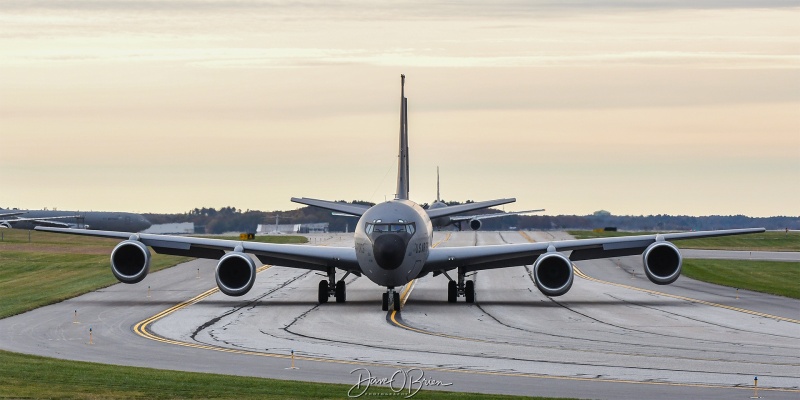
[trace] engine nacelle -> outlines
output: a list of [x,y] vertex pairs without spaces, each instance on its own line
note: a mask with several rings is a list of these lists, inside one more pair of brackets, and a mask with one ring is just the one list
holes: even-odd
[[12,228],[11,224],[7,222],[0,222],[0,228]]
[[480,229],[482,225],[482,222],[478,219],[473,219],[469,221],[469,227],[474,231],[476,231]]
[[229,296],[241,296],[247,293],[254,285],[256,273],[256,266],[253,260],[247,254],[235,251],[226,254],[220,259],[216,269],[216,281],[220,291]]
[[656,242],[647,247],[643,254],[643,263],[646,275],[650,281],[656,284],[663,285],[670,284],[677,280],[681,273],[682,261],[682,257],[677,247],[673,243],[661,241],[662,242]]
[[541,292],[547,296],[554,297],[562,295],[568,292],[573,282],[574,275],[571,261],[565,256],[556,252],[548,252],[539,256],[534,264],[533,270],[536,285]]
[[146,245],[136,240],[125,240],[117,245],[113,250],[111,254],[111,264],[112,272],[117,279],[121,282],[129,284],[139,283],[148,275],[151,258],[151,254]]

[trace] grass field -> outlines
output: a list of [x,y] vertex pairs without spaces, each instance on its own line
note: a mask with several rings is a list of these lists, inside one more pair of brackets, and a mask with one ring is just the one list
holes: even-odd
[[[696,249],[737,250],[766,251],[800,251],[800,232],[789,232],[789,233],[769,231],[764,233],[721,237],[702,239],[678,240],[674,242],[679,248]],[[601,237],[616,237],[620,236],[653,234],[655,232],[604,232],[596,233],[592,231],[568,231],[568,233],[578,239]]]
[[[337,399],[346,398],[351,385],[312,383],[212,374],[192,373],[59,360],[0,351],[0,363],[3,367],[0,376],[0,398],[114,399],[257,399],[261,400],[280,399]],[[431,391],[427,390],[416,394],[413,399],[445,400],[488,399],[521,399],[521,397]],[[373,386],[362,398],[388,397],[401,398],[385,388]]]
[[737,288],[784,296],[800,300],[800,262],[780,262],[745,260],[729,260],[685,259],[682,272],[685,276],[706,282]]

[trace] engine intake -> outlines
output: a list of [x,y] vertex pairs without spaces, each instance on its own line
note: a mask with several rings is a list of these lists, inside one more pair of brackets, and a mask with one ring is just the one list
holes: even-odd
[[247,293],[254,285],[256,273],[256,267],[254,261],[246,254],[239,252],[230,252],[223,256],[218,263],[216,270],[216,281],[220,291],[229,296],[241,296]]
[[476,231],[480,229],[482,225],[482,222],[478,219],[473,219],[469,221],[469,227],[474,231]]
[[552,297],[560,296],[568,292],[573,282],[574,275],[571,261],[565,256],[556,252],[549,252],[539,256],[535,262],[533,267],[534,271],[535,282],[539,290],[547,296]]
[[151,254],[146,245],[136,240],[125,240],[117,245],[113,250],[111,254],[111,264],[112,272],[119,281],[128,284],[134,284],[143,280],[148,275],[151,257]]
[[665,285],[673,283],[680,276],[682,264],[682,257],[677,247],[673,244],[669,242],[655,242],[646,248],[643,254],[643,263],[646,275],[651,282],[660,285]]

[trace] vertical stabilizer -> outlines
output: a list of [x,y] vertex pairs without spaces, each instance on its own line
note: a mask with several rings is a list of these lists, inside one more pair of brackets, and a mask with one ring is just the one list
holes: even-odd
[[436,202],[441,202],[440,193],[440,183],[439,172],[439,168],[437,165],[437,195]]
[[407,200],[409,197],[409,163],[407,115],[407,100],[404,94],[404,84],[405,76],[401,74],[401,107],[400,130],[397,186],[396,199],[403,199]]

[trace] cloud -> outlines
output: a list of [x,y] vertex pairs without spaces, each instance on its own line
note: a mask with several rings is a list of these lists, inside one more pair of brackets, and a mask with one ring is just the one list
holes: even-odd
[[177,63],[206,68],[275,68],[341,65],[359,65],[381,67],[434,68],[451,68],[586,67],[643,66],[709,68],[722,69],[800,69],[800,54],[772,54],[737,52],[685,51],[654,51],[588,52],[580,54],[549,52],[532,52],[528,54],[506,55],[479,54],[468,56],[431,51],[424,49],[388,49],[381,51],[371,51],[363,49],[299,48],[236,48],[214,47],[195,49],[180,48],[122,49],[110,49],[106,47],[78,49],[23,49],[5,52],[0,65],[16,65],[54,63]]
[[583,0],[556,1],[544,0],[511,0],[487,2],[478,0],[454,2],[448,1],[425,1],[417,0],[398,2],[368,1],[340,1],[334,2],[317,0],[303,1],[267,0],[79,0],[64,1],[60,0],[41,1],[19,0],[4,0],[3,4],[4,10],[55,10],[94,11],[161,11],[200,12],[227,10],[265,10],[277,12],[293,10],[301,10],[315,14],[335,14],[356,19],[379,16],[390,18],[402,18],[413,16],[424,18],[459,17],[471,16],[516,17],[533,14],[571,12],[588,13],[606,10],[650,10],[780,8],[797,7],[797,2],[790,0],[709,0],[702,1],[632,0],[599,1]]

